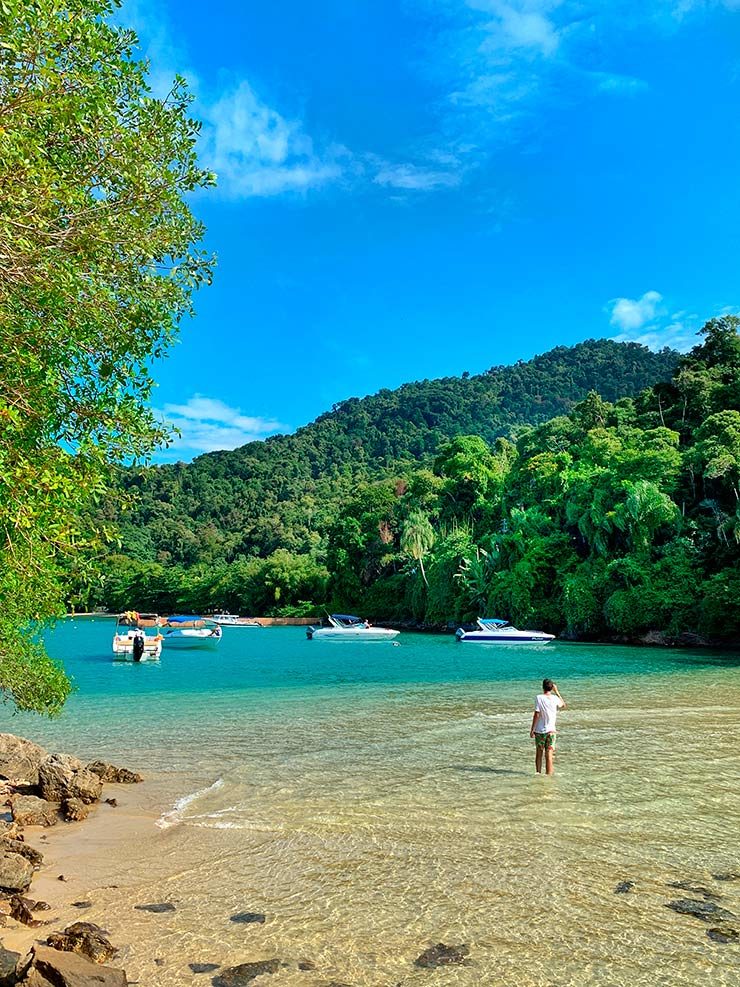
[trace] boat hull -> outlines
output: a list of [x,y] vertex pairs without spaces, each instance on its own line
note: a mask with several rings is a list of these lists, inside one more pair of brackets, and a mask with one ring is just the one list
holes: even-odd
[[212,649],[216,647],[221,639],[222,633],[220,627],[217,634],[211,631],[202,631],[198,629],[177,629],[168,631],[166,628],[162,630],[164,647],[168,650],[175,649],[194,649],[201,648]]
[[307,628],[307,635],[308,639],[339,641],[387,641],[395,638],[401,633],[396,630],[381,628],[344,628]]
[[505,645],[541,645],[548,644],[554,639],[554,635],[534,634],[528,635],[524,633],[517,635],[511,635],[480,632],[457,632],[457,640],[462,643],[475,643]]

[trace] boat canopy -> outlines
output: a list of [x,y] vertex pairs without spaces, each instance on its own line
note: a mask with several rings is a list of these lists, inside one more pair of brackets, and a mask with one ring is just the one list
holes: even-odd
[[507,621],[496,618],[479,618],[480,624],[496,626],[500,627],[507,626],[509,622]]
[[365,623],[365,621],[355,615],[337,614],[331,614],[332,619],[345,624],[352,625],[360,625]]
[[172,615],[167,617],[168,623],[186,623],[195,622],[203,620],[202,616],[196,615]]

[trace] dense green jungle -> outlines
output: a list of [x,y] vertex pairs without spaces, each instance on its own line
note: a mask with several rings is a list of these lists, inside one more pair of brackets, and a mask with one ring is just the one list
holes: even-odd
[[74,587],[75,607],[167,611],[227,610],[256,615],[304,615],[334,609],[356,612],[375,620],[436,625],[455,624],[485,613],[572,637],[631,639],[656,629],[669,638],[690,632],[721,641],[740,635],[740,337],[740,318],[728,316],[707,322],[697,346],[687,355],[605,340],[592,340],[479,375],[420,382],[342,403],[296,433],[197,458],[194,462],[129,470],[121,478],[119,496],[106,501],[97,518],[121,533],[97,567],[99,577]]

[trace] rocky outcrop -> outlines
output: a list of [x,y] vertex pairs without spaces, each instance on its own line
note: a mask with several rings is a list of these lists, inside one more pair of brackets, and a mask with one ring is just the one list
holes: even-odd
[[0,852],[18,853],[29,861],[35,869],[39,868],[43,862],[43,854],[24,841],[17,839],[0,839]]
[[16,785],[37,785],[39,780],[39,766],[48,756],[48,752],[38,745],[30,741],[11,734],[0,733],[0,778],[4,778]]
[[87,764],[87,770],[97,775],[102,783],[134,784],[142,782],[143,778],[141,775],[128,769],[115,766],[99,760]]
[[76,922],[66,928],[60,933],[52,933],[47,939],[47,944],[57,950],[76,953],[84,956],[96,964],[101,964],[112,958],[119,951],[109,941],[107,932],[99,926],[88,922]]
[[30,962],[24,970],[24,978],[19,982],[22,987],[127,987],[128,983],[125,971],[95,964],[81,956],[70,952],[61,952],[48,946],[37,945],[32,952]]
[[86,769],[80,760],[70,755],[57,753],[49,756],[39,765],[39,789],[43,798],[53,802],[61,802],[71,799],[78,799],[87,804],[91,804],[99,800],[102,793],[102,782],[96,774]]
[[30,884],[33,874],[33,867],[31,863],[18,853],[0,852],[0,889],[13,892],[26,890]]
[[277,972],[281,962],[277,959],[245,963],[224,970],[212,980],[213,987],[244,987],[256,978],[265,974],[273,974]]
[[58,801],[50,801],[31,795],[17,795],[11,801],[11,810],[14,821],[20,826],[40,826],[47,827],[55,825],[58,821],[60,805]]

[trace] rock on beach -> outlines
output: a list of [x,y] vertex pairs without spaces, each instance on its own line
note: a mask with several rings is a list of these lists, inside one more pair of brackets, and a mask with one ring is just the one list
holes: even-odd
[[32,795],[18,795],[11,800],[11,810],[14,821],[20,826],[40,826],[47,827],[55,825],[59,820],[60,803],[56,801],[51,801]]
[[99,800],[102,793],[102,782],[98,775],[87,769],[80,760],[70,755],[57,753],[51,755],[39,765],[39,787],[42,797],[50,801],[62,802],[68,799],[78,799],[87,804],[91,804]]
[[30,962],[25,970],[25,977],[18,983],[23,987],[127,987],[128,983],[125,971],[95,964],[75,953],[61,952],[48,946],[37,945],[33,948]]
[[115,766],[99,760],[91,762],[87,765],[87,770],[97,775],[102,783],[130,784],[139,783],[143,781],[143,777],[139,774],[128,769]]
[[57,950],[76,953],[83,955],[96,964],[101,964],[112,958],[119,951],[111,943],[107,936],[107,932],[99,926],[88,922],[76,922],[64,929],[63,933],[52,933],[47,939],[47,944]]
[[0,855],[0,889],[14,892],[26,890],[30,884],[33,876],[33,865],[20,854],[2,851]]
[[49,756],[46,750],[33,742],[10,734],[0,733],[0,777],[16,785],[27,785],[34,786],[38,785],[40,764]]
[[273,974],[277,972],[280,966],[280,962],[277,958],[269,960],[245,963],[224,970],[212,980],[213,987],[244,987],[256,978],[264,974]]

